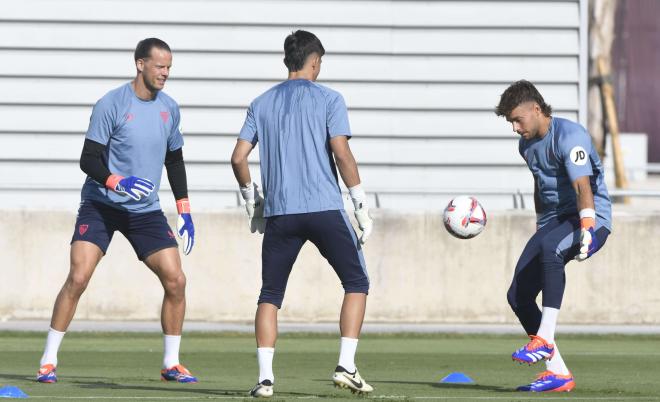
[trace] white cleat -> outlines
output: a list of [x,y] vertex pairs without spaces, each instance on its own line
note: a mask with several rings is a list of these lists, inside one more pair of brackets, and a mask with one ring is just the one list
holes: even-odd
[[257,398],[270,398],[273,394],[273,383],[267,379],[259,383],[258,382],[250,392],[250,396]]
[[334,373],[333,378],[333,382],[337,387],[350,389],[352,393],[356,393],[360,394],[365,393],[369,393],[373,391],[373,387],[371,385],[367,384],[361,376],[356,368],[354,373],[351,373],[341,366],[337,366]]

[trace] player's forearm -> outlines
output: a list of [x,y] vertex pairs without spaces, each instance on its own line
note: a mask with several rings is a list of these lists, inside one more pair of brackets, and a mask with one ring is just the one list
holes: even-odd
[[231,163],[233,172],[240,187],[244,187],[252,182],[248,162],[248,156],[255,145],[245,140],[239,139],[236,144],[231,157]]
[[586,209],[595,209],[594,199],[592,191],[590,185],[586,184],[586,185],[582,184],[577,186],[576,193],[577,208],[579,212],[580,211]]
[[590,180],[589,176],[584,176],[577,179],[573,184],[573,186],[576,192],[576,196],[577,210],[580,211],[586,209],[595,209],[594,199],[591,187]]
[[182,148],[176,150],[167,152],[165,160],[165,165],[167,172],[168,178],[175,200],[188,199],[187,176],[183,157]]
[[86,138],[83,148],[80,160],[80,167],[82,171],[94,180],[103,185],[105,185],[108,179],[111,175],[111,173],[106,165],[103,161],[103,156],[105,153],[106,146]]
[[248,163],[247,158],[236,158],[232,157],[232,162],[231,160],[233,172],[239,186],[244,186],[249,183],[251,183],[251,177]]
[[341,177],[343,181],[347,188],[353,187],[361,183],[358,169],[357,164],[351,152],[350,151],[340,154],[335,154],[335,160]]

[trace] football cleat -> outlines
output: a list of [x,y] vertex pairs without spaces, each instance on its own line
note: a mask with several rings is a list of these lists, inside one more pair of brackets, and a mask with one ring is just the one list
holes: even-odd
[[527,392],[569,392],[574,389],[575,383],[572,374],[564,375],[556,374],[550,371],[544,371],[537,376],[536,380],[529,384],[518,387],[517,390]]
[[337,366],[334,373],[333,378],[333,382],[336,387],[345,388],[350,389],[352,393],[368,393],[373,391],[373,387],[368,384],[364,380],[360,375],[357,369],[357,367],[353,373],[348,372],[346,369],[341,366]]
[[56,367],[51,364],[46,364],[41,366],[38,372],[36,379],[37,382],[46,383],[53,383],[57,382]]
[[270,380],[266,379],[261,382],[256,384],[250,392],[250,396],[257,398],[267,398],[273,396],[273,384]]
[[183,365],[178,364],[170,368],[165,369],[161,370],[161,377],[162,381],[173,381],[181,383],[196,383],[198,382],[197,378],[192,375]]
[[512,354],[512,359],[521,363],[526,363],[530,365],[538,362],[542,360],[550,360],[554,354],[554,345],[546,342],[543,338],[534,335],[530,335],[531,341],[521,348]]

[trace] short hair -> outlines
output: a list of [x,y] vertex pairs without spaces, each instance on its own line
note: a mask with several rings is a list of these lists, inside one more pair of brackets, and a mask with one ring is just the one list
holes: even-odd
[[155,47],[166,51],[171,53],[170,48],[166,42],[157,38],[148,38],[140,41],[137,45],[134,54],[134,58],[136,62],[139,59],[145,59],[151,57],[151,50]]
[[512,111],[522,103],[530,102],[534,102],[538,104],[542,112],[545,116],[550,117],[552,113],[552,107],[544,101],[543,97],[532,83],[526,80],[519,80],[510,85],[502,94],[499,103],[496,108],[495,112],[497,116],[501,116],[508,117]]
[[284,44],[284,53],[285,51],[284,63],[288,69],[289,72],[294,72],[302,69],[309,55],[316,53],[320,56],[324,55],[325,51],[319,39],[315,35],[310,32],[302,30],[297,30],[286,37]]

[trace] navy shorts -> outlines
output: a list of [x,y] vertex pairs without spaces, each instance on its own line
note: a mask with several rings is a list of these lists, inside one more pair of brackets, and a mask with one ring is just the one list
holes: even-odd
[[258,303],[270,303],[280,308],[282,303],[289,275],[296,259],[303,245],[307,240],[311,241],[328,261],[338,276],[346,293],[368,293],[369,281],[361,248],[356,235],[344,210],[333,210],[320,212],[274,216],[267,219],[262,246],[262,286]]
[[71,243],[78,241],[87,241],[97,245],[105,254],[115,231],[120,231],[129,241],[138,257],[141,261],[157,251],[167,248],[178,246],[174,234],[161,210],[143,213],[138,213],[117,209],[101,203],[92,201],[83,201],[80,206]]

